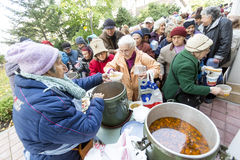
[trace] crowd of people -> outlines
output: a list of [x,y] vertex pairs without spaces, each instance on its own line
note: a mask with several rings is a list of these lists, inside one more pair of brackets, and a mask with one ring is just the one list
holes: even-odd
[[[85,115],[81,110],[81,100],[89,89],[105,81],[110,81],[109,76],[112,72],[118,71],[123,73],[122,82],[127,90],[128,100],[135,101],[139,99],[138,80],[146,78],[148,72],[152,72],[156,82],[163,94],[164,102],[173,101],[187,104],[186,99],[190,97],[196,102],[196,97],[201,96],[201,102],[197,104],[190,103],[194,108],[204,100],[209,104],[214,95],[222,95],[223,91],[219,87],[206,85],[203,81],[204,77],[201,71],[201,67],[207,64],[217,68],[222,67],[224,72],[233,62],[240,44],[240,18],[236,15],[229,15],[218,7],[202,7],[192,14],[174,14],[168,17],[162,17],[156,21],[148,16],[142,24],[132,27],[125,25],[118,29],[114,20],[107,18],[103,25],[103,31],[101,35],[89,35],[86,42],[82,36],[76,38],[75,42],[78,49],[74,50],[69,42],[63,42],[62,51],[58,51],[49,41],[43,41],[42,44],[23,38],[17,43],[11,47],[7,54],[6,72],[10,79],[14,96],[13,119],[17,133],[24,146],[26,159],[47,159],[51,160],[66,159],[79,159],[78,151],[72,150],[81,144],[86,145],[96,134],[101,124],[104,102],[102,93],[95,93],[91,100],[89,108]],[[68,72],[77,72],[81,78],[72,81],[64,74]],[[148,71],[135,75],[134,70],[136,65],[144,65]]]

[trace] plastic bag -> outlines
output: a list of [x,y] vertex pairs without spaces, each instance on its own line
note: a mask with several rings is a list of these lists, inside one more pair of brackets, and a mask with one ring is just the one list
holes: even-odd
[[148,71],[147,72],[147,79],[141,80],[139,82],[139,93],[141,100],[143,103],[143,105],[149,108],[153,108],[152,107],[163,102],[162,98],[162,94],[159,89],[156,83],[154,83],[154,73],[150,70]]
[[127,129],[123,132],[119,138],[118,142],[114,144],[108,144],[104,145],[97,143],[95,143],[92,149],[86,155],[84,160],[146,160],[147,158],[145,153],[145,149],[144,151],[137,150],[139,149],[134,148],[133,142],[141,141],[141,138],[134,136],[129,136],[129,134],[132,128],[131,129]]

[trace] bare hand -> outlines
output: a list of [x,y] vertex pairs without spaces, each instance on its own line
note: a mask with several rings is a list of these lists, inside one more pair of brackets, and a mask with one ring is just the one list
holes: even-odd
[[103,98],[104,96],[104,94],[100,93],[94,93],[92,97],[93,98]]
[[220,63],[220,60],[215,58],[213,60],[214,63]]
[[159,74],[159,79],[162,80],[163,78],[163,74]]
[[108,74],[104,73],[103,72],[102,77],[103,81],[106,82],[110,82],[111,81]]
[[224,94],[221,88],[219,87],[210,87],[210,93],[214,94],[215,95],[222,95],[223,97]]
[[145,72],[143,73],[141,73],[137,76],[140,76],[138,77],[142,79],[147,78],[147,73]]

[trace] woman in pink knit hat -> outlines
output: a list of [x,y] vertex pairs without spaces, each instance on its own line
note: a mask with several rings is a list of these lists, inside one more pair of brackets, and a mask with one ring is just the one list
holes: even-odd
[[86,95],[86,91],[108,79],[107,75],[99,73],[93,76],[86,78],[71,80],[63,74],[68,70],[61,60],[61,56],[58,50],[49,45],[41,44],[29,41],[26,42],[18,43],[12,46],[7,53],[6,60],[12,63],[18,64],[20,68],[20,72],[15,77],[15,95],[13,109],[13,120],[17,134],[24,146],[25,150],[25,159],[38,160],[48,159],[49,160],[55,160],[64,159],[79,160],[80,158],[79,151],[72,150],[80,145],[79,144],[85,145],[90,143],[89,141],[94,137],[100,127],[104,108],[103,93],[98,93],[94,94],[91,100],[89,107],[85,114],[81,110],[81,99]]

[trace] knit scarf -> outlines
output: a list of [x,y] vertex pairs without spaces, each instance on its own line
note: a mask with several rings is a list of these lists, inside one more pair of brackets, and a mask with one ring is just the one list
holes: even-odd
[[52,77],[48,76],[44,76],[38,75],[33,74],[25,73],[21,71],[20,74],[22,76],[26,78],[35,79],[33,80],[39,81],[46,85],[49,88],[47,88],[43,91],[45,92],[53,87],[55,87],[61,91],[66,92],[73,96],[75,98],[80,100],[82,98],[86,95],[86,91],[80,87],[76,84],[70,79],[69,79],[65,74],[63,79],[59,78]]

